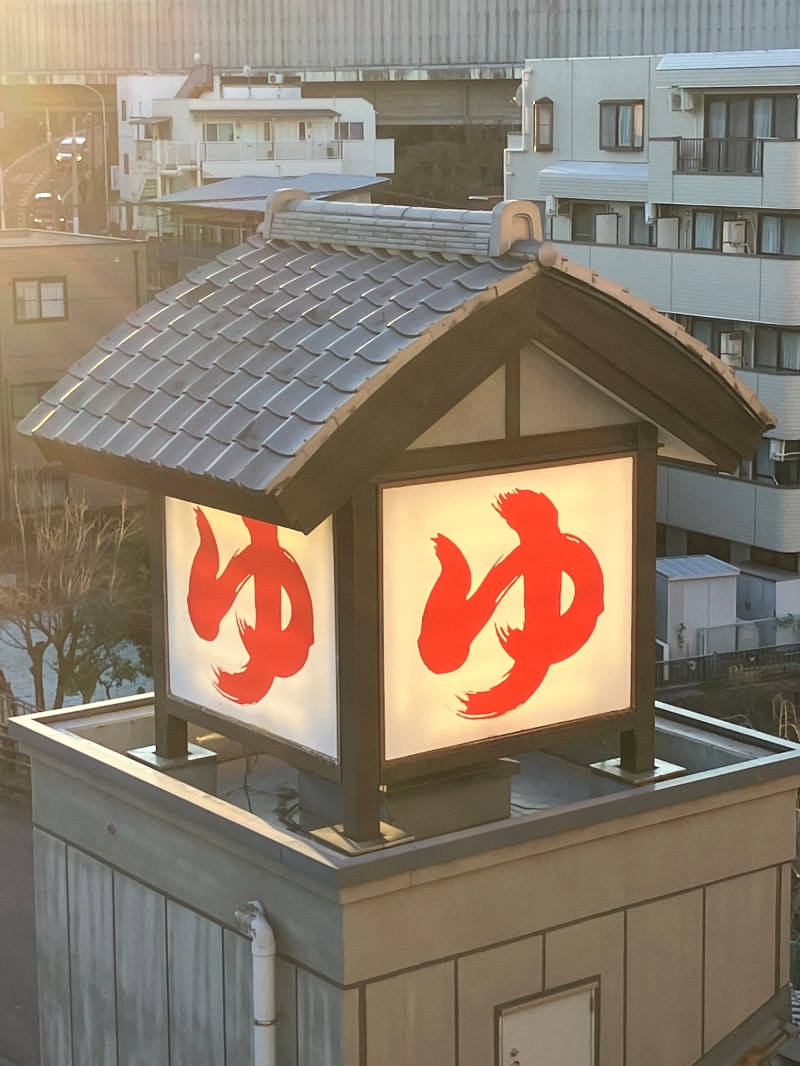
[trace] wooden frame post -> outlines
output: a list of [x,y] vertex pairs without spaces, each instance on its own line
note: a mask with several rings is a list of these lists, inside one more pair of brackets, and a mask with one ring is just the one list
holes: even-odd
[[155,738],[156,756],[166,759],[185,758],[188,753],[186,721],[172,715],[167,711],[167,637],[166,610],[164,497],[153,493],[150,497],[150,535],[151,599],[154,695],[155,699]]
[[380,837],[380,761],[381,745],[380,722],[380,601],[378,488],[369,482],[336,515],[334,538],[338,596],[338,614],[340,738],[344,836],[357,843],[373,842]]
[[620,768],[631,775],[651,772],[655,765],[654,739],[655,725],[655,577],[657,498],[657,454],[658,442],[655,427],[641,423],[637,430],[639,442],[634,481],[634,551],[633,568],[634,605],[632,622],[633,636],[633,652],[632,701],[636,716],[635,728],[620,733]]

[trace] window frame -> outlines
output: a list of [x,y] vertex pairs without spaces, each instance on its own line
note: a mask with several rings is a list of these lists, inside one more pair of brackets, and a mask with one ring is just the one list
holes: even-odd
[[[628,229],[628,246],[640,248],[657,247],[657,225],[645,221],[645,204],[634,203],[629,206]],[[634,241],[633,237],[634,231],[634,214],[638,214],[640,211],[642,219],[641,224],[646,229],[648,238],[646,242],[638,241]]]
[[[645,99],[609,99],[599,101],[599,131],[598,142],[600,151],[627,152],[640,152],[644,150],[645,132]],[[619,132],[620,108],[628,107],[632,109],[631,120],[632,142],[630,146],[619,144]],[[614,108],[614,144],[604,143],[604,125],[603,120],[604,110]],[[637,109],[641,112],[641,125],[640,142],[636,145],[636,115]]]
[[[235,124],[231,121],[225,121],[213,120],[213,121],[203,121],[203,141],[211,143],[233,143],[235,140]],[[231,131],[231,135],[230,139],[220,139],[219,132],[220,127],[230,127]],[[213,126],[216,133],[214,137],[209,136],[209,131]]]
[[[800,258],[800,251],[796,254],[788,253],[783,250],[783,240],[784,222],[788,219],[796,221],[800,224],[800,214],[793,214],[789,212],[759,212],[758,216],[757,239],[757,254],[777,258],[788,258],[793,259]],[[776,252],[763,251],[763,224],[768,219],[777,219],[780,225],[780,250]]]
[[[548,97],[543,97],[533,101],[533,151],[538,152],[552,152],[554,148],[554,101]],[[549,137],[542,136],[542,126],[549,129]],[[549,112],[549,118],[546,123],[542,121],[542,117]]]
[[[800,374],[800,368],[782,366],[783,350],[783,340],[784,334],[791,334],[800,337],[800,329],[794,329],[790,327],[774,326],[763,324],[757,324],[754,331],[753,348],[753,369],[761,372],[791,374]],[[767,331],[776,334],[776,362],[775,366],[759,361],[760,339]]]
[[[68,320],[68,299],[67,280],[66,276],[29,276],[14,278],[12,280],[13,308],[14,312],[14,323],[20,325],[48,323]],[[63,306],[63,314],[57,315],[46,315],[42,313],[42,285],[59,284],[62,290],[61,297],[61,302]],[[21,284],[30,284],[35,282],[37,289],[38,316],[33,317],[23,316],[19,314],[20,303],[27,299],[18,295],[17,286]]]
[[[342,120],[336,120],[334,127],[334,140],[341,141],[361,141],[365,140],[364,121]],[[360,135],[354,135],[353,127],[360,127]]]
[[[12,424],[16,424],[29,414],[40,401],[43,395],[58,382],[55,381],[48,381],[44,382],[16,382],[9,385],[9,411]],[[29,406],[27,399],[21,406],[16,402],[24,391],[35,397]],[[22,405],[26,408],[22,413],[18,413]]]
[[[722,253],[724,222],[737,221],[737,212],[733,209],[709,206],[693,207],[691,222],[691,251]],[[713,247],[698,246],[696,242],[696,230],[697,218],[698,214],[712,214],[714,218],[714,243]]]

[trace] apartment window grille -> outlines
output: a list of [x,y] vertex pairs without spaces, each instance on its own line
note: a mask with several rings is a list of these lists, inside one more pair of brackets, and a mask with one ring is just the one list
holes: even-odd
[[206,122],[203,126],[203,137],[204,141],[215,142],[232,142],[234,139],[234,126],[232,122]]
[[656,225],[646,223],[644,205],[635,204],[630,206],[629,223],[629,241],[630,245],[653,247],[657,242]]
[[335,123],[335,128],[334,139],[344,141],[364,140],[364,122],[340,121]]
[[800,371],[800,331],[763,326],[756,327],[754,346],[754,364],[756,368],[780,371]]
[[600,149],[611,151],[642,151],[644,136],[644,101],[601,101],[600,106]]
[[13,281],[15,321],[19,323],[47,320],[67,319],[66,280],[62,278],[42,278],[40,279],[21,279]]
[[765,255],[800,256],[800,216],[788,215],[762,215],[760,219],[759,234],[759,253]]
[[544,97],[535,101],[533,105],[533,143],[534,151],[541,152],[553,152],[554,138],[554,104],[551,98]]

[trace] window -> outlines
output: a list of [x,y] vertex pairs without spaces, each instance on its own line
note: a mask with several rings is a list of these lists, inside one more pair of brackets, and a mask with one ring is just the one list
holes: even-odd
[[644,101],[605,101],[600,103],[600,148],[604,150],[617,151],[639,151],[643,149]]
[[123,175],[130,175],[130,158],[128,154],[124,152],[123,157]]
[[800,331],[763,326],[756,327],[754,347],[754,366],[759,369],[791,371],[800,371]]
[[736,219],[736,212],[710,208],[705,208],[694,211],[692,227],[692,247],[697,250],[705,250],[722,251],[722,244],[724,223]]
[[577,241],[596,242],[597,216],[608,213],[608,207],[607,203],[586,202],[574,201],[571,209],[572,225],[571,240]]
[[732,322],[698,318],[690,318],[687,323],[687,328],[692,335],[708,347],[710,351],[719,356],[721,355],[722,335],[735,332],[735,327]]
[[224,142],[232,142],[234,139],[234,126],[232,122],[205,122],[203,128],[203,141]]
[[127,120],[127,100],[120,100],[120,118],[122,122]]
[[273,125],[272,120],[265,120],[263,124],[263,141],[269,142],[273,140]]
[[17,280],[13,281],[14,295],[15,321],[20,322],[38,321],[48,319],[63,319],[67,317],[66,302],[66,279],[31,279]]
[[334,139],[339,140],[364,140],[364,122],[344,122],[335,122],[335,128]]
[[759,253],[765,255],[800,256],[800,216],[784,215],[762,215],[760,219],[759,234]]
[[534,151],[541,152],[551,152],[553,148],[553,120],[554,104],[550,98],[545,97],[533,102],[533,129]]
[[629,223],[629,245],[654,247],[657,242],[656,225],[645,222],[645,205],[635,204],[630,206]]
[[11,419],[15,422],[25,417],[36,405],[44,393],[51,388],[54,382],[32,383],[11,386],[10,393]]
[[707,98],[705,114],[705,138],[749,139],[772,138],[783,140],[794,140],[797,136],[797,96],[793,94],[712,96]]

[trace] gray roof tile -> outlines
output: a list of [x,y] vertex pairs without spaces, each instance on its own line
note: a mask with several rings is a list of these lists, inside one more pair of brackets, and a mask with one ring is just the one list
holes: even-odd
[[[40,435],[78,443],[150,465],[241,484],[248,489],[263,490],[352,395],[419,334],[485,286],[524,265],[524,260],[487,261],[460,252],[472,249],[487,256],[488,214],[330,203],[308,211],[300,207],[273,216],[273,238],[253,237],[243,246],[198,269],[131,316],[79,362],[68,381],[72,394],[54,393],[55,410]],[[48,409],[45,401],[36,413],[40,421]],[[281,224],[291,239],[276,236]],[[447,258],[430,248],[446,250]]]
[[235,480],[242,469],[247,466],[255,454],[253,450],[245,447],[237,442],[233,442],[226,447],[219,457],[207,468],[209,474],[215,478],[225,481]]

